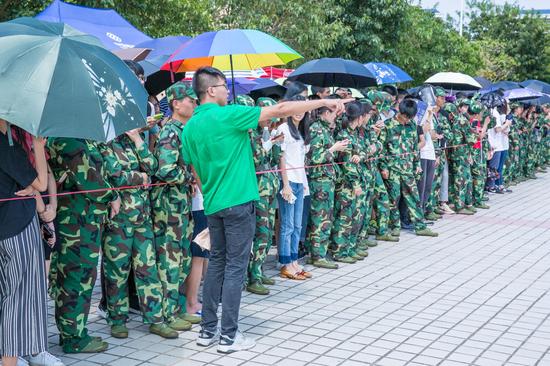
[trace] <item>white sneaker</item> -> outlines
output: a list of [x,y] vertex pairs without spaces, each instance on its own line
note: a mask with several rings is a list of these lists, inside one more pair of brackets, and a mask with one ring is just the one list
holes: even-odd
[[[29,364],[24,358],[20,357],[18,357],[16,366],[29,366]],[[1,362],[0,364],[1,366]]]
[[232,339],[226,336],[220,336],[219,344],[216,352],[223,353],[231,353],[239,351],[247,350],[252,348],[257,344],[252,338],[246,337],[238,330],[234,339]]
[[31,366],[64,366],[64,363],[59,359],[48,352],[44,351],[35,356],[29,356],[29,362]]
[[215,343],[220,337],[220,330],[218,329],[217,328],[215,333],[212,333],[206,330],[202,329],[201,330],[197,339],[196,344],[203,347],[207,347]]
[[453,214],[456,212],[449,207],[447,203],[443,203],[440,205],[440,209],[446,214]]

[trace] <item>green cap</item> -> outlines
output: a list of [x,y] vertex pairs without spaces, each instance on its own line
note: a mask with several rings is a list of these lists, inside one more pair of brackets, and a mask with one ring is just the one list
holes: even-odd
[[510,109],[513,110],[517,109],[518,108],[523,106],[521,104],[517,102],[514,102],[510,104]]
[[550,103],[545,103],[541,105],[543,107],[550,108]]
[[446,90],[440,87],[436,87],[434,90],[434,95],[437,97],[444,97],[447,95]]
[[255,102],[254,101],[250,96],[246,95],[237,95],[235,99],[235,104],[239,105],[250,106],[255,106]]
[[460,107],[464,105],[470,106],[471,102],[469,99],[465,98],[461,98],[457,100],[457,103],[456,101],[458,107]]
[[482,105],[480,103],[474,102],[469,105],[469,109],[468,109],[470,114],[476,114],[481,113],[482,109]]
[[458,112],[457,107],[452,103],[446,103],[442,109],[448,113],[452,113],[456,115]]
[[182,82],[177,82],[166,89],[166,95],[168,103],[174,100],[180,100],[186,97],[192,98],[193,99],[197,99],[197,96],[192,87]]
[[274,99],[267,97],[261,97],[256,101],[256,105],[262,107],[272,106],[277,104],[277,103]]
[[391,106],[392,98],[390,94],[386,92],[372,90],[367,93],[367,97],[372,103],[372,104],[376,105],[379,111],[385,111],[389,110]]

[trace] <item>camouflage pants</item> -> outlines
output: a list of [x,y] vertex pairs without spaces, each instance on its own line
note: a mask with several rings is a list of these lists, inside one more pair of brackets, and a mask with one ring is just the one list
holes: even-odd
[[417,184],[414,174],[401,174],[390,172],[389,178],[385,181],[389,198],[390,206],[390,214],[389,225],[391,229],[401,229],[400,221],[399,200],[402,197],[406,205],[410,219],[416,230],[422,230],[426,228],[426,226],[423,221],[424,216],[422,212]]
[[351,237],[351,241],[354,245],[355,248],[365,248],[365,242],[368,238],[368,220],[365,219],[366,211],[370,206],[368,201],[373,193],[369,193],[369,188],[367,182],[363,182],[362,187],[363,192],[359,196],[355,197],[355,205],[353,215],[353,223]]
[[334,191],[335,185],[332,180],[318,180],[312,179],[309,183],[311,205],[308,223],[308,230],[305,245],[313,259],[326,258],[334,215]]
[[450,201],[455,207],[456,211],[463,209],[464,207],[472,204],[471,200],[472,194],[472,177],[470,164],[465,160],[457,160],[450,161],[449,170],[450,168],[450,182],[453,182],[449,186],[452,193],[450,196]]
[[504,177],[505,175],[505,181],[509,183],[509,182],[516,181],[519,177],[519,150],[516,146],[511,144],[509,151],[509,157],[506,163]]
[[388,230],[390,205],[389,198],[384,182],[382,178],[379,170],[376,171],[374,190],[374,202],[373,207],[375,215],[376,229],[378,235],[386,235]]
[[473,149],[473,152],[472,156],[473,162],[471,166],[472,183],[472,205],[479,205],[483,204],[484,189],[487,176],[487,162],[483,153],[482,154],[482,149]]
[[69,213],[72,217],[60,218],[59,224],[60,246],[55,263],[56,267],[55,286],[55,318],[64,350],[76,347],[84,347],[91,340],[86,325],[89,313],[93,288],[97,277],[97,269],[102,236],[104,229],[104,216],[79,212]]
[[190,243],[192,238],[193,228],[190,212],[184,213],[170,211],[162,198],[158,198],[158,202],[154,202],[153,223],[155,242],[155,247],[159,277],[163,290],[163,302],[162,307],[165,320],[169,322],[183,313],[186,301],[184,283],[190,271],[191,262]]
[[353,189],[340,185],[336,189],[335,195],[334,214],[334,224],[331,233],[331,244],[330,248],[333,255],[339,257],[345,257],[353,254],[355,247],[355,243],[352,239],[353,225],[355,219],[354,215],[355,211],[355,197]]
[[250,261],[248,267],[248,275],[250,283],[261,280],[263,274],[262,271],[262,266],[272,245],[275,223],[276,206],[277,201],[275,196],[260,196],[259,200],[255,202],[256,212],[256,228]]
[[150,324],[163,322],[162,307],[162,286],[159,280],[151,221],[147,221],[138,226],[131,223],[122,223],[114,222],[108,226],[103,241],[104,267],[107,307],[110,325],[121,325],[126,323],[128,316],[129,301],[128,294],[128,280],[131,267],[134,271],[134,279],[144,323]]

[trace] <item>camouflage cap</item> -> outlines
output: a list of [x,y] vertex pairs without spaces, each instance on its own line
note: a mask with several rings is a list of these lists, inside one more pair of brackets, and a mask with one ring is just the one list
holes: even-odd
[[373,104],[370,99],[366,98],[360,98],[362,99],[357,100],[361,103],[365,105],[367,105],[372,108]]
[[521,104],[517,102],[514,102],[510,104],[510,109],[513,110],[517,109],[518,108],[523,106]]
[[543,107],[550,108],[550,103],[543,103],[541,106]]
[[447,94],[445,90],[441,87],[438,87],[434,88],[434,93],[435,97],[445,97]]
[[376,105],[379,111],[385,111],[389,110],[391,106],[392,98],[390,94],[386,92],[372,90],[367,93],[367,97],[372,103],[372,104]]
[[255,106],[255,102],[254,101],[250,96],[246,95],[237,95],[235,99],[235,104],[239,105],[250,106]]
[[197,99],[197,96],[192,87],[182,82],[177,82],[166,89],[166,95],[168,103],[174,100],[180,100],[186,97],[189,97],[193,99]]
[[465,98],[459,98],[456,103],[458,107],[465,105],[469,106],[471,103],[471,101],[469,99]]
[[482,105],[480,103],[474,102],[469,105],[469,109],[468,110],[470,114],[476,114],[481,113],[482,109]]
[[261,107],[265,107],[275,105],[278,103],[273,99],[268,97],[261,97],[256,101],[256,105]]
[[451,113],[456,115],[458,112],[458,110],[455,104],[451,103],[446,103],[443,108],[443,110],[447,112],[447,113]]

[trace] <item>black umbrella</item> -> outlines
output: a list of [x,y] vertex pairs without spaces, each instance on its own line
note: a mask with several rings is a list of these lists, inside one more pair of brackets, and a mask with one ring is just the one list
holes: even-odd
[[493,84],[491,81],[483,77],[478,76],[473,78],[481,85],[483,89],[490,88]]
[[280,85],[274,81],[270,79],[264,79],[260,78],[253,80],[258,84],[252,90],[249,94],[252,98],[257,99],[261,97],[277,97],[274,99],[279,99],[283,98],[286,92],[286,87]]
[[494,83],[490,88],[495,90],[497,89],[501,89],[505,91],[508,90],[522,88],[522,87],[519,83],[511,81],[501,81]]
[[323,58],[307,62],[299,67],[289,75],[288,79],[294,81],[299,81],[306,84],[324,87],[331,87],[335,86],[344,87],[349,87],[358,89],[370,86],[377,86],[376,76],[369,71],[363,64],[355,61],[338,58]]
[[147,78],[144,86],[150,95],[156,95],[167,89],[171,85],[185,77],[185,72],[171,74],[170,71],[160,70],[160,67],[165,63],[169,56],[165,55],[156,57],[155,58],[138,62],[144,68],[146,78]]
[[535,91],[540,92],[547,94],[550,94],[550,84],[537,80],[526,80],[520,83],[520,85],[524,87]]
[[532,105],[537,105],[550,104],[550,96],[545,94],[540,97],[526,100],[522,101],[524,103]]

